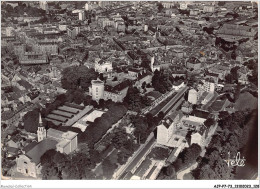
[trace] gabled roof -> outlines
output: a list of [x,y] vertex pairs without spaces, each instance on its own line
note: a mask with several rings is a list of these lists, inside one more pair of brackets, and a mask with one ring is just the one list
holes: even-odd
[[28,82],[27,81],[22,79],[22,80],[17,81],[17,83],[20,83],[18,84],[24,87],[24,88],[28,90],[28,89],[32,88],[32,85]]
[[1,115],[2,121],[6,121],[10,119],[18,113],[30,106],[32,103],[28,102],[23,105],[18,106],[16,111],[6,111],[1,113]]
[[173,122],[175,118],[179,115],[179,118],[182,117],[183,114],[180,112],[174,111],[173,113],[169,115],[162,121],[162,125],[163,125],[168,129]]
[[192,115],[200,118],[207,119],[209,117],[210,113],[206,111],[198,110],[193,110],[191,114]]
[[146,71],[146,72],[141,74],[141,73],[138,74],[138,78],[136,79],[140,80],[144,78],[149,75],[152,76],[152,73],[150,71]]
[[10,147],[8,145],[7,149],[8,153],[15,154],[17,154],[19,149],[18,148]]
[[40,80],[39,82],[42,84],[46,84],[51,82],[47,76],[43,76]]
[[35,141],[29,144],[23,148],[23,151],[26,153],[36,146],[38,143]]
[[126,88],[130,86],[131,82],[128,80],[127,80],[123,81],[124,82],[117,84],[119,85],[114,86],[114,87],[106,85],[105,87],[105,91],[116,93],[121,91]]
[[50,139],[46,139],[42,141],[35,146],[25,154],[26,156],[30,158],[32,162],[34,162],[37,166],[40,162],[40,159],[43,154],[47,151],[51,149],[56,149],[56,145],[58,142],[54,140]]
[[54,129],[51,128],[47,130],[47,136],[50,137],[61,140],[62,138],[62,134],[63,136],[64,132]]
[[[197,133],[201,135],[201,136],[205,133],[206,136],[204,137],[207,137],[209,130],[206,126],[201,126],[198,131]],[[194,134],[196,134],[195,132]]]
[[136,73],[140,73],[141,70],[142,72],[142,69],[136,68],[129,68],[128,71],[135,72]]

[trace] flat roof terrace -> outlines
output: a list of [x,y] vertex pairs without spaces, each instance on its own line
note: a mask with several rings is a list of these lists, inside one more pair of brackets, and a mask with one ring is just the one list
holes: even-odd
[[100,117],[106,112],[103,111],[95,110],[93,111],[82,119],[82,121],[88,122],[86,121],[93,122],[94,122],[96,118]]

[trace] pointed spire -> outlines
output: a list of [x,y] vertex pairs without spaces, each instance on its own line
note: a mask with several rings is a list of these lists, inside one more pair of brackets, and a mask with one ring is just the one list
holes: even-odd
[[43,121],[42,123],[41,113],[39,113],[39,126],[42,127]]

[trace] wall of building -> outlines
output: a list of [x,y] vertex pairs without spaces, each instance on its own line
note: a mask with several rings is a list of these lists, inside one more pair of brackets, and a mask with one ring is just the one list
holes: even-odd
[[147,76],[136,82],[135,85],[137,88],[141,88],[142,84],[145,82],[147,83],[145,84],[151,83],[152,79],[152,75],[147,75]]
[[192,69],[196,70],[201,68],[201,63],[198,63],[194,64],[196,63],[191,63],[187,62],[187,67],[190,68],[194,68]]
[[193,90],[190,90],[188,96],[188,101],[193,104],[197,104],[198,96],[198,95],[197,91]]
[[58,45],[56,44],[38,44],[34,46],[34,50],[35,52],[45,54],[45,53],[55,55],[59,54],[58,53]]
[[94,80],[93,82],[92,80],[92,85],[90,89],[91,89],[90,91],[92,98],[92,100],[94,100],[98,101],[99,99],[103,99],[104,95],[104,82],[100,81],[98,81]]
[[63,147],[63,153],[68,154],[72,152],[71,149],[71,140],[67,145]]
[[206,92],[211,92],[212,94],[215,90],[215,83],[207,82],[207,80],[204,84],[204,87]]
[[15,55],[19,55],[24,54],[25,50],[25,45],[19,45],[15,46],[15,44],[13,48],[14,48],[14,53]]
[[71,152],[72,152],[76,150],[78,146],[77,147],[78,142],[77,141],[77,136],[71,140]]
[[113,70],[112,63],[111,62],[107,62],[102,64],[96,63],[95,64],[95,71],[100,73],[111,72]]
[[196,134],[192,134],[191,137],[191,144],[195,143],[196,144],[201,145],[202,140],[202,136],[198,133],[194,133]]
[[167,128],[165,126],[161,125],[157,127],[157,143],[164,145],[167,145],[167,143],[169,139],[169,132]]
[[206,12],[210,13],[214,12],[215,8],[214,6],[204,6],[204,7],[203,11]]
[[16,160],[17,167],[17,171],[25,175],[32,176],[32,177],[36,177],[36,174],[37,172],[35,163],[32,163],[29,158],[24,155],[20,155]]

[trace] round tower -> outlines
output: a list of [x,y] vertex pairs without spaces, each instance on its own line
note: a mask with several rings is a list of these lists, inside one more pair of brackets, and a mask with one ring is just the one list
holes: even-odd
[[104,82],[100,80],[92,80],[91,85],[92,83],[91,92],[92,100],[99,101],[101,99],[103,99],[104,93]]

